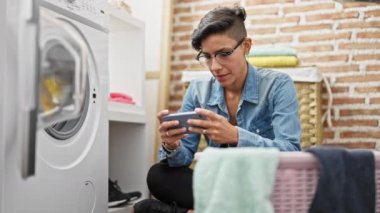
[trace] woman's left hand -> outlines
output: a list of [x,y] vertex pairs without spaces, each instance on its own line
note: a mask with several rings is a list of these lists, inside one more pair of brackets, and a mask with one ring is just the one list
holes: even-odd
[[226,118],[213,112],[212,111],[200,108],[195,108],[195,112],[207,118],[206,120],[190,119],[189,118],[188,123],[192,126],[188,130],[195,133],[204,134],[210,139],[214,142],[220,144],[229,144],[233,143],[238,144],[238,129],[234,126],[229,123]]

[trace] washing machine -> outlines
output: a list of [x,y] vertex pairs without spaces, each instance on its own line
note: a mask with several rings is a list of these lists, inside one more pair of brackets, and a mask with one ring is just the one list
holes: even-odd
[[19,213],[23,212],[40,213],[107,213],[108,181],[108,130],[107,107],[108,85],[108,31],[104,25],[106,18],[95,1],[56,0],[46,1],[6,0],[4,4],[7,11],[5,28],[6,50],[0,62],[5,70],[0,81],[2,85],[1,112],[1,139],[2,163],[0,209],[3,213]]

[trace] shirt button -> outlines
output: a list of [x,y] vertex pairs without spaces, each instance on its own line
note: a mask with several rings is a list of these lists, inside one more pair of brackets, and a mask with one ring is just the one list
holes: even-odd
[[256,133],[259,133],[261,131],[258,129],[256,129]]

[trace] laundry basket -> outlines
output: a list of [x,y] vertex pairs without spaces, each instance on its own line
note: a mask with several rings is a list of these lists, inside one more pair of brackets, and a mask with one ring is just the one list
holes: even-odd
[[[313,200],[318,182],[319,174],[319,161],[311,153],[303,152],[280,152],[280,156],[276,176],[275,185],[271,197],[272,204],[276,213],[307,213]],[[380,152],[374,152],[376,168],[375,174],[376,176],[376,213],[380,213]],[[197,161],[201,158],[203,153],[199,152],[195,154],[195,160]]]
[[[312,154],[300,152],[281,152],[276,178],[275,186],[271,198],[272,203],[276,213],[290,213],[294,212],[301,213],[307,213],[314,197],[319,176],[319,162]],[[380,195],[380,155],[379,152],[375,152],[376,170],[375,172],[376,176],[376,194]],[[376,212],[380,213],[380,197],[376,195]]]
[[[309,67],[303,67],[281,68],[276,68],[271,70],[283,72],[288,74],[294,81],[297,92],[297,96],[299,104],[299,114],[302,132],[301,139],[301,145],[302,149],[308,148],[314,145],[321,144],[323,139],[322,129],[321,102],[322,76],[318,68],[314,66]],[[183,71],[182,76],[182,81],[184,84],[184,92],[190,81],[197,78],[209,77],[212,74],[208,71]],[[201,149],[204,148],[204,143],[201,143]]]

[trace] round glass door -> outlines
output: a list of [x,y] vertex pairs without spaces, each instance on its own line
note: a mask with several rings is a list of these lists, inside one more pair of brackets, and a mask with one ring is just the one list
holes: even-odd
[[65,140],[75,135],[81,128],[87,115],[90,99],[90,89],[88,71],[90,58],[88,53],[89,49],[80,31],[75,27],[63,19],[56,19],[45,16],[45,20],[44,24],[49,27],[44,27],[45,31],[41,36],[41,67],[40,78],[39,101],[39,113],[46,127],[45,131],[54,138],[60,140]]
[[[100,101],[97,95],[100,87],[97,65],[92,49],[98,46],[92,39],[97,32],[91,28],[67,17],[65,17],[48,9],[41,8],[41,14],[44,14],[40,22],[40,58],[41,66],[39,80],[40,78],[40,87],[39,100],[43,100],[42,95],[46,95],[42,89],[48,90],[48,94],[44,98],[54,105],[42,106],[40,101],[40,108],[41,112],[45,117],[39,118],[39,121],[46,122],[40,128],[42,130],[37,132],[38,146],[38,158],[41,165],[45,165],[51,168],[63,170],[73,169],[83,162],[84,158],[91,152],[100,131],[98,129],[103,121],[101,116],[104,111],[104,107],[105,103]],[[104,35],[104,42],[108,38]],[[106,59],[100,63],[105,63]],[[50,84],[43,84],[47,82]]]

